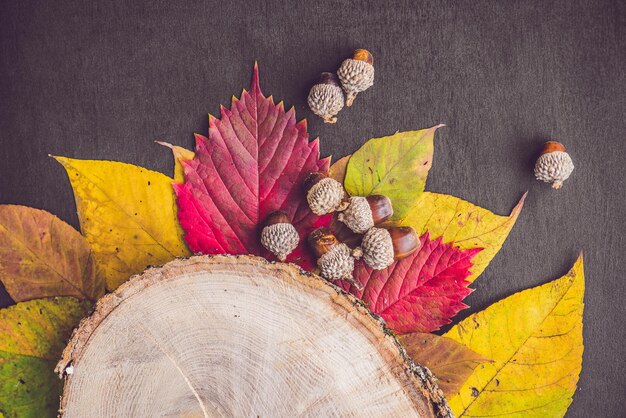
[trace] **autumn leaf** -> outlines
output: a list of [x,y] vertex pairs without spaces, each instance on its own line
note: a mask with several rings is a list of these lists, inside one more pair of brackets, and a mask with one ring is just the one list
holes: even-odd
[[[509,216],[497,215],[485,209],[453,196],[424,191],[422,182],[416,183],[421,193],[416,193],[416,184],[413,180],[414,175],[393,183],[392,188],[396,196],[415,196],[412,201],[391,197],[394,209],[394,219],[396,223],[413,227],[421,235],[428,233],[434,237],[442,237],[444,242],[452,242],[462,249],[483,248],[473,261],[474,266],[468,280],[472,283],[484,270],[503,245],[522,210],[526,194],[524,194]],[[394,178],[393,174],[385,175],[395,160],[392,158],[381,163],[381,167],[370,167],[367,171],[357,172],[358,163],[350,163],[354,157],[349,155],[337,161],[331,168],[332,175],[338,180],[345,178],[344,184],[348,193],[352,195],[364,195],[375,193],[384,194],[379,190],[388,187],[381,179]],[[380,156],[383,147],[379,144],[383,138],[388,140],[387,146],[402,143],[391,141],[397,135],[409,133],[400,133],[393,136],[376,139],[375,145],[369,145],[372,139],[353,155],[361,152],[360,161],[372,160],[377,161],[387,159],[384,155]],[[334,222],[334,231],[350,244],[355,242],[346,229]],[[420,161],[432,161],[432,146],[413,156]],[[353,175],[348,179],[346,168],[354,167]],[[415,132],[435,131],[440,125],[429,129]],[[432,141],[432,135],[423,137]],[[425,181],[427,173],[421,173]],[[423,166],[430,169],[430,163]]]
[[91,305],[88,301],[82,301],[69,297],[60,297],[28,301],[0,310],[0,412],[8,417],[30,417],[34,418],[57,417],[62,384],[54,372],[54,368],[69,337],[72,330],[87,313]]
[[336,161],[330,166],[329,171],[329,177],[333,178],[339,182],[344,183],[348,163],[352,155],[348,155],[343,157]]
[[563,416],[572,400],[581,369],[583,347],[582,324],[584,288],[583,260],[581,255],[569,272],[561,278],[543,285],[514,294],[469,317],[451,329],[445,336],[458,341],[477,353],[492,359],[493,363],[476,369],[459,391],[449,402],[457,417],[492,416],[515,417],[552,417]]
[[192,151],[179,146],[173,145],[169,143],[161,141],[155,141],[160,145],[164,146],[170,149],[172,153],[174,160],[174,175],[173,179],[175,183],[180,183],[184,182],[184,171],[183,167],[182,162],[185,161],[193,160],[196,154]]
[[161,265],[177,257],[190,255],[182,237],[182,231],[176,218],[176,206],[172,189],[172,179],[162,174],[139,167],[118,162],[70,159],[63,157],[55,157],[65,168],[73,188],[82,232],[94,251],[97,265],[103,273],[107,288],[113,290],[133,275],[139,273],[149,266]]
[[284,210],[293,222],[301,238],[300,247],[287,259],[309,269],[313,266],[313,260],[302,242],[313,228],[330,223],[330,217],[318,218],[309,210],[301,184],[308,174],[315,171],[328,171],[329,159],[320,160],[318,139],[309,143],[305,120],[296,123],[294,108],[286,112],[282,103],[274,104],[272,97],[266,98],[259,88],[258,68],[255,64],[250,92],[244,90],[240,99],[233,98],[231,109],[221,108],[221,119],[209,116],[209,136],[196,135],[195,157],[189,161],[182,159],[181,163],[184,170],[184,183],[174,185],[179,208],[178,217],[190,249],[195,253],[216,254],[220,253],[270,255],[259,246],[259,226],[269,213],[275,210]]
[[472,290],[468,288],[469,282],[465,279],[469,276],[473,257],[480,252],[481,248],[461,250],[450,244],[443,243],[442,239],[431,240],[427,234],[420,238],[421,244],[420,249],[405,259],[395,262],[386,269],[378,271],[372,269],[361,261],[357,261],[353,276],[364,288],[359,290],[345,282],[339,282],[343,288],[364,301],[371,311],[381,316],[396,333],[423,332],[431,332],[450,322],[450,318],[468,306],[461,302]]
[[72,296],[82,299],[97,300],[104,292],[104,282],[97,277],[91,248],[78,231],[48,212],[23,206],[11,205],[0,205],[0,278],[10,296],[16,302],[51,296]]
[[474,352],[463,345],[449,338],[427,333],[413,333],[398,336],[406,349],[408,355],[417,363],[428,367],[438,379],[438,385],[447,397],[456,394],[466,380],[478,366],[491,360]]
[[435,132],[438,128],[445,125],[438,125],[431,128],[415,131],[399,132],[390,136],[371,139],[367,142],[349,158],[345,175],[344,184],[347,191],[353,196],[366,196],[376,194],[388,196],[393,203],[394,213],[392,220],[402,219],[408,212],[414,204],[416,200],[423,192],[427,175],[432,163],[434,147],[433,141]]
[[500,249],[508,236],[522,209],[526,195],[524,194],[509,216],[501,216],[453,196],[428,192],[424,192],[417,200],[404,218],[399,221],[400,224],[411,226],[420,234],[429,233],[435,237],[442,237],[444,242],[452,242],[461,249],[483,248],[483,250],[474,258],[472,272],[468,279],[471,283],[481,274]]

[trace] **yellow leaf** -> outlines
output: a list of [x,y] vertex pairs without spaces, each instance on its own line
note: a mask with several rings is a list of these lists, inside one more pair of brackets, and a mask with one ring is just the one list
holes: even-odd
[[581,369],[583,348],[582,325],[584,286],[583,260],[581,255],[572,268],[565,276],[550,283],[517,293],[469,317],[451,329],[445,336],[462,343],[475,352],[494,361],[490,364],[484,364],[473,373],[450,403],[455,414],[459,417],[496,416],[511,417],[558,417],[564,415],[572,399]]
[[65,168],[73,188],[82,232],[93,249],[97,264],[104,277],[108,289],[112,291],[131,276],[144,270],[147,266],[161,265],[177,257],[191,255],[183,240],[183,233],[178,223],[175,199],[171,184],[172,179],[160,173],[124,163],[105,161],[83,160],[55,157]]
[[390,136],[371,139],[352,155],[347,165],[344,183],[347,192],[354,196],[366,196],[374,194],[386,195],[392,201],[394,212],[392,220],[403,218],[423,192],[427,175],[431,166],[434,147],[433,141],[435,132],[442,124],[431,128],[415,131],[399,132]]
[[484,249],[473,258],[472,274],[466,279],[472,282],[480,275],[500,249],[517,219],[522,209],[526,194],[522,197],[509,216],[501,216],[453,196],[428,192],[424,192],[417,200],[408,213],[399,223],[413,227],[421,235],[429,231],[432,237],[443,237],[444,242],[452,242],[461,249],[482,248]]

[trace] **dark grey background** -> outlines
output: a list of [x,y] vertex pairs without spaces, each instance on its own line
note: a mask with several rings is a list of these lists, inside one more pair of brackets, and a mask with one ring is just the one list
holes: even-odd
[[[426,187],[430,190],[459,196],[498,213],[507,214],[526,189],[529,193],[525,208],[501,252],[475,284],[465,316],[509,294],[559,277],[571,266],[580,249],[584,249],[587,279],[583,373],[568,417],[625,417],[626,271],[624,266],[626,129],[626,7],[624,2],[569,0],[560,1],[358,2],[320,1],[250,2],[148,0],[119,2],[2,0],[0,7],[0,201],[47,209],[77,227],[72,193],[63,170],[47,154],[125,161],[170,174],[173,166],[168,151],[152,143],[157,139],[192,147],[193,132],[207,132],[207,113],[218,114],[219,107],[248,85],[254,59],[259,61],[263,91],[296,107],[298,118],[308,118],[311,137],[320,136],[323,155],[342,156],[357,149],[368,138],[445,122],[448,126],[437,133],[435,160]],[[337,125],[325,125],[306,108],[307,90],[320,71],[332,70],[357,47],[367,47],[375,57],[377,84],[340,113]],[[562,190],[555,191],[533,179],[532,165],[545,139],[558,139],[568,147],[577,168]]]

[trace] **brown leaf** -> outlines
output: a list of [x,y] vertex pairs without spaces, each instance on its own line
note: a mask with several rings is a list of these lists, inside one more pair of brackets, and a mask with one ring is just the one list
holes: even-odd
[[341,158],[332,164],[329,170],[329,177],[333,178],[343,184],[345,177],[348,163],[352,155],[348,155]]
[[492,361],[478,354],[461,344],[449,338],[427,333],[412,333],[399,336],[400,340],[404,344],[408,354],[414,361],[429,368],[438,379],[438,385],[448,397],[456,394],[466,380],[481,363]]
[[97,276],[92,252],[90,246],[78,231],[48,212],[23,206],[9,205],[0,205],[0,277],[7,291],[16,302],[46,297],[63,296],[72,296],[81,299],[95,300],[104,294],[104,283]]

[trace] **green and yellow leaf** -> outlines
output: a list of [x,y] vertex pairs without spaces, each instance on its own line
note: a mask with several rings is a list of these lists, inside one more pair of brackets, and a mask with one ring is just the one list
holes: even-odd
[[99,269],[103,272],[108,290],[113,290],[134,274],[141,272],[148,266],[161,265],[177,257],[191,255],[182,238],[183,233],[178,223],[176,204],[171,184],[173,180],[163,174],[132,165],[118,162],[70,159],[63,157],[55,157],[65,167],[75,195],[81,230],[93,249]]
[[399,132],[390,136],[371,139],[350,157],[346,171],[344,183],[346,190],[350,195],[365,196],[376,194],[384,195],[390,198],[393,203],[394,213],[392,220],[403,219],[424,190],[426,178],[432,164],[435,130],[444,125],[438,125],[431,128],[415,131]]
[[89,245],[78,231],[48,212],[23,206],[11,205],[0,205],[0,278],[10,296],[17,302],[44,297],[59,296],[70,296],[94,301],[104,294],[104,282],[97,277],[93,255]]
[[450,242],[462,249],[483,248],[481,252],[474,257],[473,261],[472,274],[466,279],[472,283],[484,270],[503,245],[518,217],[522,209],[526,193],[520,200],[508,216],[497,215],[485,209],[463,200],[449,195],[428,192],[424,192],[417,200],[404,218],[399,221],[402,225],[412,226],[420,235],[428,232],[434,237],[443,237],[443,242]]
[[56,417],[61,393],[61,382],[54,372],[54,368],[73,329],[88,312],[91,305],[88,301],[82,301],[69,297],[60,297],[28,301],[0,310],[0,410],[6,417],[22,417],[33,418]]
[[482,356],[492,359],[493,363],[477,368],[449,403],[457,417],[499,416],[506,417],[562,417],[572,401],[582,364],[583,341],[582,328],[584,285],[583,259],[581,255],[570,271],[563,277],[547,284],[517,293],[469,317],[451,329],[445,336],[456,340]]

